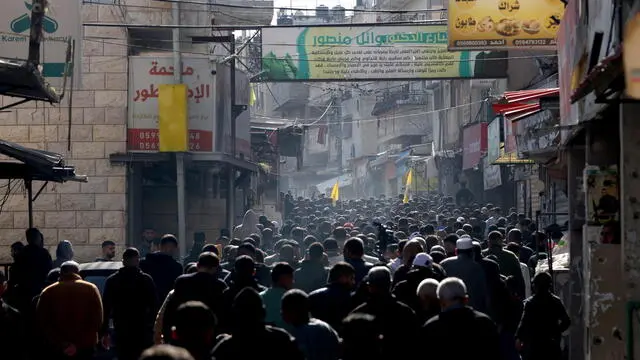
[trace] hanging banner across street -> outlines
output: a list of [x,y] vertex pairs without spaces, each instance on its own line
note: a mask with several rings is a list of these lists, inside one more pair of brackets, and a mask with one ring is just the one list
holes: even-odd
[[476,51],[449,52],[447,48],[448,36],[446,25],[365,25],[354,26],[266,27],[262,29],[262,80],[267,82],[272,81],[343,81],[366,80],[439,79],[474,78],[506,78],[507,56],[507,51],[486,52]]
[[564,3],[560,0],[449,0],[448,14],[449,50],[495,49],[520,48],[548,49],[552,50],[556,48],[556,36],[564,11]]
[[[150,151],[154,152],[159,150],[158,114],[158,99],[160,84],[175,84],[174,75],[173,58],[169,56],[137,56],[130,57],[129,70],[128,135],[127,142],[129,151]],[[182,57],[182,83],[187,85],[187,98],[189,145],[189,151],[195,151],[208,152],[213,151],[214,106],[214,77],[211,73],[211,65],[207,57]]]

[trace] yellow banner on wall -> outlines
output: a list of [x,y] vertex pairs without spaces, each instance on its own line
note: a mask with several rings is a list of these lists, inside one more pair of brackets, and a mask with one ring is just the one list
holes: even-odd
[[562,17],[564,13],[564,3],[560,0],[449,0],[448,16],[449,50],[489,50],[515,48],[556,49],[556,35]]
[[159,152],[183,152],[188,151],[188,124],[187,101],[187,86],[184,84],[165,84],[159,85],[158,100],[158,118],[159,140]]

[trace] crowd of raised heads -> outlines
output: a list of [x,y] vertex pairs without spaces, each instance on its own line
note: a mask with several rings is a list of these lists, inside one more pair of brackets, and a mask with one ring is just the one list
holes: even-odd
[[541,233],[534,222],[510,208],[507,212],[494,204],[476,204],[471,193],[458,193],[456,198],[433,194],[407,201],[401,197],[338,201],[322,196],[311,199],[285,197],[283,223],[247,211],[241,224],[211,240],[197,233],[187,259],[176,260],[179,240],[169,233],[159,237],[152,228],[145,229],[139,248],[126,248],[121,257],[102,260],[122,260],[123,267],[108,277],[99,290],[88,278],[83,279],[78,264],[69,258],[61,258],[56,267],[42,244],[42,234],[36,229],[27,230],[27,245],[19,251],[8,282],[0,277],[0,346],[14,359],[91,359],[111,348],[119,360],[138,359],[216,360],[261,358],[331,360],[410,358],[419,352],[432,358],[453,359],[479,358],[513,360],[563,360],[562,335],[571,324],[561,300],[553,294],[553,278],[536,267],[558,235],[553,229]]

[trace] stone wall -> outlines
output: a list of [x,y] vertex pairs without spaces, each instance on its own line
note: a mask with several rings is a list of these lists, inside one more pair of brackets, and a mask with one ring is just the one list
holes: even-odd
[[[125,210],[126,198],[126,168],[122,166],[110,166],[109,154],[126,151],[127,98],[127,49],[126,30],[122,28],[85,27],[84,38],[76,53],[82,64],[80,79],[73,92],[72,108],[69,113],[69,92],[62,103],[54,106],[38,102],[28,102],[9,111],[0,113],[0,138],[34,148],[56,152],[65,155],[67,164],[76,166],[76,173],[89,176],[89,183],[49,184],[34,203],[34,225],[43,232],[47,246],[52,248],[53,255],[58,241],[68,239],[73,243],[78,261],[87,261],[100,255],[99,243],[111,239],[123,247],[126,222]],[[27,200],[20,185],[15,187],[16,191],[8,199],[0,213],[0,262],[9,261],[9,245],[16,241],[24,241],[24,231],[28,225]],[[92,5],[84,4],[82,10],[83,22],[123,22],[122,12],[116,6]],[[17,100],[4,97],[0,101],[5,105]],[[68,150],[69,120],[72,124],[70,129],[71,148]],[[34,182],[34,194],[43,183]],[[5,194],[7,188],[2,188],[1,196]]]

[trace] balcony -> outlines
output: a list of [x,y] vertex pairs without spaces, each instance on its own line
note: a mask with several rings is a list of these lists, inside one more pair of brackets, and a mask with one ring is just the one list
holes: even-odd
[[[299,109],[304,109],[308,102],[309,96],[309,87],[306,83],[276,83],[268,84],[272,92],[268,95],[272,95],[274,99],[274,107],[273,111],[284,112],[290,112]],[[302,116],[297,116],[303,119],[304,113],[303,111]]]
[[399,108],[404,106],[411,107],[420,107],[424,108],[428,103],[428,93],[423,90],[411,90],[408,84],[395,91],[389,91],[376,97],[376,102],[372,114],[374,116],[379,116],[389,112],[395,111]]
[[418,110],[410,111],[399,111],[391,113],[378,117],[377,128],[378,144],[398,144],[407,146],[427,141],[431,141],[432,135],[432,121],[431,116],[424,114],[424,111]]

